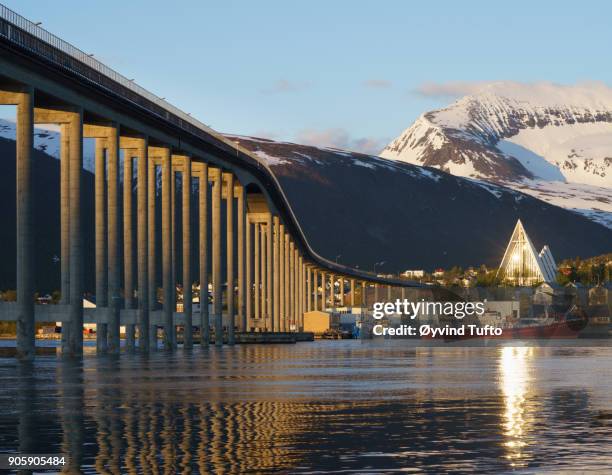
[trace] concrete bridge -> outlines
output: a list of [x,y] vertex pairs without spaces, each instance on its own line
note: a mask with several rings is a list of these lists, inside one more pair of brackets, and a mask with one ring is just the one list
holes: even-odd
[[[366,286],[418,286],[404,280],[385,279],[329,261],[312,250],[278,182],[265,161],[71,45],[0,4],[0,103],[17,106],[16,158],[17,162],[17,246],[16,253],[17,303],[2,303],[0,319],[17,321],[17,356],[29,360],[35,353],[35,321],[63,320],[62,351],[69,356],[82,354],[84,320],[97,323],[97,350],[117,354],[120,349],[120,325],[126,325],[126,348],[147,351],[157,347],[157,326],[163,326],[163,348],[175,349],[177,324],[183,326],[185,348],[193,346],[193,326],[201,328],[201,345],[209,345],[211,323],[219,346],[225,330],[229,345],[235,343],[235,332],[301,332],[304,312],[335,305],[325,286],[340,282],[341,293],[350,284],[350,304],[355,305],[355,288],[361,286],[363,297]],[[61,304],[53,308],[34,304],[33,219],[33,189],[32,184],[33,128],[35,124],[58,124],[61,131],[60,181],[61,275]],[[95,139],[95,262],[86,262],[83,250],[82,179],[84,137]],[[83,310],[84,272],[95,272],[96,309]],[[206,293],[212,276],[212,312],[205,303],[197,313],[192,310],[192,283],[199,282],[203,297]],[[199,214],[196,226],[183,218],[181,233],[175,232],[176,213],[189,217],[196,198]],[[174,185],[177,174],[185,184],[194,183],[197,193],[184,185],[181,200],[175,199]],[[176,312],[176,282],[184,283],[183,312]],[[123,207],[120,203],[120,150],[124,153]],[[156,201],[158,168],[161,172],[161,202]],[[181,277],[176,275],[178,253],[183,264]],[[192,236],[197,236],[198,249],[192,248]],[[157,289],[161,287],[164,295],[158,300]],[[161,252],[161,272],[156,267]],[[156,217],[161,205],[161,223]],[[156,231],[161,226],[161,243]]]

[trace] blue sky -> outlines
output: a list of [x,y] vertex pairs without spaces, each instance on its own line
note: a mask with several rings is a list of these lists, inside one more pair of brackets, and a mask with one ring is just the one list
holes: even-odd
[[276,1],[129,0],[96,2],[61,0],[51,3],[34,0],[3,0],[7,6],[96,57],[125,75],[220,131],[365,150],[375,152],[412,123],[424,111],[446,105],[469,88],[473,82],[498,80],[549,81],[566,84],[597,80],[612,85],[612,67],[610,60],[612,6],[604,2],[484,1],[434,2],[342,0]]

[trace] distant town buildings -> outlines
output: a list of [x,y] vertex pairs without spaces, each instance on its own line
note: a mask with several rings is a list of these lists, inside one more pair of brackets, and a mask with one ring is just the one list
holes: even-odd
[[538,254],[525,230],[522,223],[519,218],[514,229],[497,273],[498,278],[503,281],[511,284],[528,286],[541,282],[552,283],[556,282],[557,267],[550,250],[546,244]]
[[410,279],[418,279],[423,278],[425,274],[425,270],[406,270],[400,275],[403,277]]

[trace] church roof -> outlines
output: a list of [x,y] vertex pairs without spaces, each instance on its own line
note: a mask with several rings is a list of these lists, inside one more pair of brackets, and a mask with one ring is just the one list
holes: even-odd
[[519,219],[516,224],[505,252],[499,269],[497,274],[505,279],[513,281],[520,285],[529,285],[538,282],[554,283],[556,279],[557,267],[549,247],[546,244],[538,254],[528,235],[520,219]]

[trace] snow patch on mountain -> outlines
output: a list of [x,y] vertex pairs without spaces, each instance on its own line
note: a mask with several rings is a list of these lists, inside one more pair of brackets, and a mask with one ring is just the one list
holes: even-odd
[[555,180],[604,186],[612,186],[612,123],[582,123],[566,124],[554,127],[545,127],[541,129],[523,129],[516,135],[501,141],[496,146],[503,152],[516,158],[537,177],[547,180]]
[[267,164],[270,165],[278,165],[283,164],[290,163],[289,161],[284,159],[280,157],[272,156],[260,150],[257,151],[253,153],[262,159],[266,160]]
[[436,182],[438,182],[442,179],[442,174],[435,171],[424,168],[421,168],[418,170],[421,176],[428,178]]
[[374,171],[377,167],[372,163],[360,160],[353,160],[353,165],[359,166],[367,168],[374,169]]
[[525,195],[515,190],[489,182],[482,180],[471,178],[469,180],[474,184],[484,189],[495,196],[496,198],[500,199],[506,194],[512,195],[515,201],[518,202],[523,199]]
[[287,142],[275,141],[248,136],[242,136],[231,134],[225,134],[225,137],[248,149],[257,156],[263,159],[272,167],[290,166],[294,162],[304,163],[309,162],[322,166],[331,165],[331,161],[321,160],[322,156],[333,157],[344,161],[349,165],[376,170],[384,169],[397,173],[405,174],[416,178],[432,180],[436,182],[440,181],[445,174],[435,169],[420,167],[407,166],[401,163],[376,156],[327,147],[318,147]]
[[508,183],[507,186],[557,206],[572,210],[583,215],[612,229],[612,189],[590,185],[566,183],[557,181],[533,180],[520,183]]

